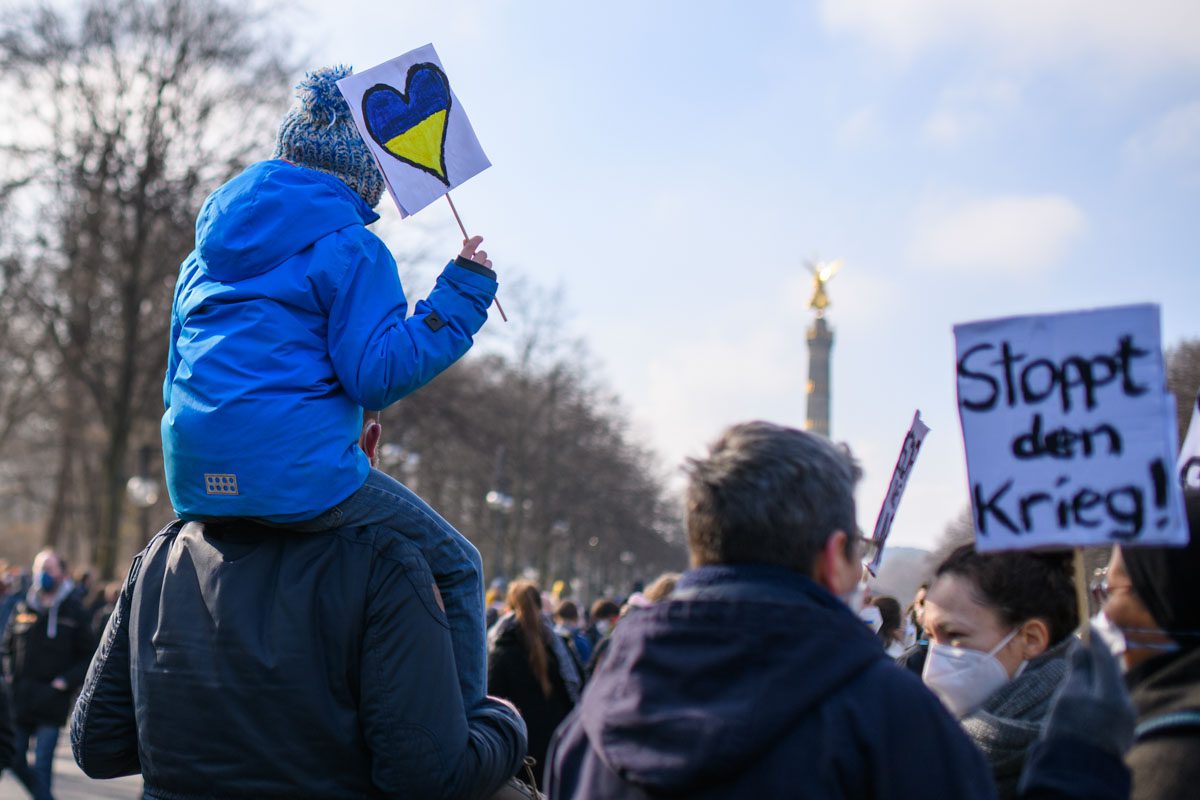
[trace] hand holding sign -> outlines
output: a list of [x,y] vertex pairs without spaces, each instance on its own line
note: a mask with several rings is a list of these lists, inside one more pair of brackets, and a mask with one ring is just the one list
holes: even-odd
[[478,250],[479,245],[483,242],[483,237],[479,236],[473,236],[463,241],[463,247],[460,253],[460,257],[467,259],[491,269],[492,263],[488,257],[486,251]]
[[[431,43],[373,68],[342,78],[337,85],[349,104],[358,130],[380,166],[386,185],[403,218],[415,213],[445,195],[464,238],[464,256],[491,269],[486,252],[477,257],[466,253],[466,244],[481,237],[469,237],[448,192],[490,166],[466,115],[450,87],[449,80]],[[494,302],[503,320],[508,321],[497,297]]]

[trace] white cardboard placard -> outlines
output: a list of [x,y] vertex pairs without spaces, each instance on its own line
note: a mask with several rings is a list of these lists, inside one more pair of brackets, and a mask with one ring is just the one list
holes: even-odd
[[1178,477],[1181,486],[1186,489],[1200,490],[1200,394],[1193,403],[1190,423],[1183,442],[1177,462]]
[[1171,467],[1176,461],[1173,402],[1166,392],[1157,305],[1136,305],[1077,312],[1005,318],[955,326],[958,402],[964,438],[977,547],[980,551],[1100,545],[1184,545],[1188,537],[1179,484]]
[[877,518],[872,538],[876,545],[876,552],[868,567],[872,574],[876,573],[882,560],[883,550],[892,525],[893,520],[924,439],[930,428],[920,419],[920,411],[916,410],[912,423],[903,442],[897,462],[894,468],[888,490]]
[[382,170],[388,190],[403,216],[414,214],[475,175],[490,166],[463,108],[454,94],[433,45],[429,44],[362,72],[351,74],[337,83],[349,105],[356,125]]

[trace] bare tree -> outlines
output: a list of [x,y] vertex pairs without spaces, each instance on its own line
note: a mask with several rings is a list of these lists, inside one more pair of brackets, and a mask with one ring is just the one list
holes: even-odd
[[[16,273],[25,303],[41,323],[41,343],[55,356],[51,411],[58,423],[54,499],[47,530],[59,531],[69,524],[94,531],[95,561],[105,578],[115,572],[132,450],[138,441],[156,443],[171,297],[178,266],[192,245],[194,217],[205,194],[242,165],[255,149],[265,154],[271,142],[271,127],[286,103],[288,72],[278,34],[245,5],[216,0],[89,0],[70,12],[40,6],[10,14],[0,24],[0,89],[10,140],[0,143],[25,212]],[[71,515],[70,497],[82,485],[92,497],[77,506],[100,514],[92,520]]]
[[1200,389],[1200,339],[1185,339],[1168,349],[1165,354],[1168,390],[1172,392],[1176,400],[1179,441],[1182,441],[1192,416]]

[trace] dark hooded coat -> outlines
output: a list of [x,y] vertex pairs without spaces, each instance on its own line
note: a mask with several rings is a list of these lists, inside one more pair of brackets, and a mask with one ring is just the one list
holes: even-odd
[[609,655],[589,683],[580,704],[557,731],[548,756],[547,791],[552,798],[807,798],[955,798],[961,800],[995,797],[988,765],[957,723],[914,674],[895,665],[872,634],[842,602],[807,577],[781,567],[707,566],[686,573],[671,599],[629,613],[615,630]]

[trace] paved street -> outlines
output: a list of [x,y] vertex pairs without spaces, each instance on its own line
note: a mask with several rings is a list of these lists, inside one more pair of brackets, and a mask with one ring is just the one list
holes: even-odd
[[[106,781],[94,781],[86,777],[75,764],[70,751],[69,734],[65,729],[61,735],[56,753],[54,782],[52,788],[56,800],[134,800],[141,797],[142,782],[139,776]],[[27,800],[28,795],[9,770],[5,770],[0,781],[0,800]]]

